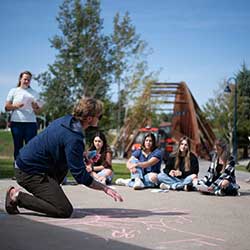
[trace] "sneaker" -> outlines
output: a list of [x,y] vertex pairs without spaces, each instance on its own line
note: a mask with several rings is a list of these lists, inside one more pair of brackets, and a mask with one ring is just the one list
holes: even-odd
[[190,184],[184,185],[184,186],[183,190],[188,192],[193,190],[193,186],[192,183]]
[[221,190],[216,190],[214,194],[217,196],[225,196],[226,195],[223,190],[219,189]]
[[170,190],[170,185],[163,183],[161,183],[159,187],[161,188],[159,189],[166,190]]
[[10,196],[10,193],[12,189],[16,189],[14,188],[16,187],[10,186],[7,191],[6,193],[5,204],[5,209],[8,214],[18,214],[20,213],[18,209],[17,208],[17,202],[12,200]]
[[249,178],[245,180],[246,183],[250,183],[250,178]]
[[123,186],[128,186],[128,185],[130,181],[130,179],[128,179],[118,178],[115,182],[116,185]]
[[141,179],[140,178],[136,178],[135,181],[134,185],[133,186],[134,190],[140,190],[144,188],[145,186]]

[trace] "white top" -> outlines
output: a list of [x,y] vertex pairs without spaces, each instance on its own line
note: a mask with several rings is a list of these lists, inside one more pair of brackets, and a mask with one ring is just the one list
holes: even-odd
[[15,87],[17,88],[13,88],[9,91],[6,102],[11,102],[12,104],[19,103],[23,103],[24,105],[23,107],[13,110],[11,116],[11,121],[16,122],[36,122],[36,116],[32,108],[31,102],[37,102],[39,106],[39,94],[34,90],[31,87],[26,89],[19,87]]

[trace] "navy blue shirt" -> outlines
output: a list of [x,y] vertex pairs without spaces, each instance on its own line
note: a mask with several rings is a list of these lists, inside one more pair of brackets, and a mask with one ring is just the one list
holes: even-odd
[[92,183],[93,179],[87,171],[83,158],[83,153],[85,148],[84,141],[84,134],[79,122],[74,119],[71,115],[67,115],[54,121],[44,130],[35,137],[29,141],[29,143],[23,147],[20,151],[16,161],[17,166],[23,171],[29,174],[50,173],[62,171],[69,169],[72,175],[78,183],[88,186]]
[[144,175],[151,172],[160,173],[161,167],[162,158],[161,154],[161,150],[157,148],[152,152],[151,152],[147,157],[143,154],[141,149],[139,149],[133,152],[132,155],[133,156],[139,160],[139,162],[144,162],[149,160],[154,157],[158,158],[160,160],[155,165],[145,168],[143,168],[143,173]]

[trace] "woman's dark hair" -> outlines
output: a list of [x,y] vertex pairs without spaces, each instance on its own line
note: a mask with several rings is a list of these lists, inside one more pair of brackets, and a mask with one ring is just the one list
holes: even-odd
[[107,141],[105,136],[104,133],[100,132],[102,131],[97,131],[92,138],[91,143],[89,150],[94,150],[96,149],[94,143],[94,141],[95,137],[99,137],[103,142],[103,145],[100,152],[102,154],[104,151],[105,153],[108,147]]
[[21,83],[21,79],[24,74],[26,74],[30,76],[31,79],[32,77],[32,73],[29,71],[25,71],[20,73],[18,82],[17,87],[20,87]]
[[96,150],[94,143],[94,139],[97,137],[98,137],[103,141],[103,145],[100,152],[101,156],[99,160],[94,164],[101,164],[106,168],[111,168],[112,166],[110,162],[106,160],[106,157],[107,153],[110,153],[112,158],[112,152],[107,142],[105,135],[101,131],[97,131],[93,137],[92,138],[91,144],[89,150]]
[[149,133],[145,135],[142,142],[142,150],[146,149],[145,148],[145,144],[146,138],[150,137],[152,140],[152,144],[151,151],[154,151],[157,147],[155,135],[153,133]]

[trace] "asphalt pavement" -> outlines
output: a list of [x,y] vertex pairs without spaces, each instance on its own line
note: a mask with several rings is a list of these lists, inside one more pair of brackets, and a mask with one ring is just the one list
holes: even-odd
[[[208,195],[203,195],[197,192],[172,191],[164,192],[158,189],[148,189],[136,191],[130,188],[113,185],[112,187],[123,196],[124,202],[118,204],[102,192],[93,190],[81,185],[68,185],[62,186],[74,207],[74,213],[70,219],[61,219],[49,218],[21,208],[21,215],[8,215],[4,210],[4,202],[6,189],[10,185],[18,186],[15,181],[8,179],[0,180],[0,250],[42,250],[91,249],[129,249],[133,250],[148,249],[194,250],[198,249],[207,250],[249,250],[250,222],[250,184],[244,181],[250,177],[250,173],[237,172],[237,180],[241,187],[241,195],[236,197],[220,197]],[[209,163],[205,161],[200,161],[201,177],[207,168]]]

